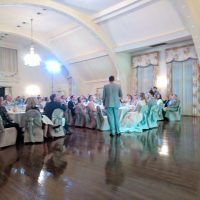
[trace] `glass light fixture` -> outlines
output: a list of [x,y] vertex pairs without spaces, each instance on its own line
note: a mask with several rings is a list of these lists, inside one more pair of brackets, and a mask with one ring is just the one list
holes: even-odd
[[33,45],[33,19],[31,19],[31,42],[30,49],[29,53],[26,54],[24,58],[24,65],[27,66],[33,67],[40,66],[41,59],[39,55],[36,53],[35,52]]

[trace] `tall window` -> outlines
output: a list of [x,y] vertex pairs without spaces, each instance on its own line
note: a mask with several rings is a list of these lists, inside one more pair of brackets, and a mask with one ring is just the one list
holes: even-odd
[[154,66],[152,65],[148,65],[150,66],[142,67],[138,67],[137,70],[137,77],[138,83],[137,92],[140,93],[142,92],[146,93],[151,89],[154,84],[153,77]]
[[5,74],[7,75],[16,73],[18,70],[18,66],[17,51],[16,49],[12,49],[8,48],[0,47],[0,72],[1,74]]
[[168,82],[168,94],[173,93],[177,94],[181,102],[182,110],[182,114],[187,115],[189,115],[200,116],[200,90],[199,92],[200,84],[200,69],[198,60],[197,55],[195,49],[193,45],[190,45],[181,47],[167,49],[166,52],[167,72]]
[[133,93],[138,93],[142,92],[147,93],[150,89],[151,88],[156,85],[156,80],[158,73],[159,57],[159,53],[157,52],[154,52],[150,53],[137,56],[133,56],[132,59],[132,83]]
[[193,76],[192,78],[193,72],[193,66],[192,59],[188,59],[187,61],[179,62],[172,62],[172,92],[173,94],[177,94],[180,100],[182,109],[182,114],[185,115],[192,115],[193,109]]

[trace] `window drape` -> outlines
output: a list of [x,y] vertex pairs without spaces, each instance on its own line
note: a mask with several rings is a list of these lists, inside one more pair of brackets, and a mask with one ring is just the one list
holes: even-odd
[[16,74],[18,70],[18,58],[17,51],[16,49],[12,49],[3,47],[0,47],[0,75],[3,76],[7,77],[12,76]]
[[159,71],[159,52],[151,52],[151,53],[135,56],[132,57],[132,89],[133,93],[145,92],[145,93],[149,91],[150,88],[156,85],[156,81]]
[[192,93],[193,87],[193,80],[192,76],[193,74],[192,59],[189,59],[189,60],[181,62],[172,62],[172,92],[173,94],[177,94],[181,102],[182,114],[185,115],[192,115],[193,113],[193,91]]
[[[200,84],[200,68],[197,55],[195,49],[196,48],[192,45],[188,45],[190,46],[186,46],[175,48],[173,48],[166,50],[167,73],[168,84],[167,89],[167,93],[169,94],[173,93],[173,89],[175,91],[179,97],[183,98],[182,100],[185,108],[183,112],[187,112],[191,113],[191,105],[187,105],[189,100],[189,99],[186,99],[185,94],[186,92],[190,92],[193,94],[189,94],[193,97],[190,100],[192,103],[192,115],[196,116],[200,116],[200,88],[199,90]],[[183,94],[179,94],[179,90],[174,88],[179,86],[177,86],[177,85],[182,83],[175,82],[177,83],[174,82],[175,78],[175,75],[172,75],[176,73],[178,77],[179,75],[177,71],[180,70],[179,72],[179,73],[186,74],[181,77],[183,78],[182,85],[183,88],[180,90],[184,90]],[[192,76],[192,80],[189,81],[189,77],[191,78]],[[182,69],[178,69],[178,66],[182,68]],[[178,95],[183,95],[184,97],[180,96]],[[176,86],[172,85],[177,84]],[[191,85],[192,82],[192,87]]]

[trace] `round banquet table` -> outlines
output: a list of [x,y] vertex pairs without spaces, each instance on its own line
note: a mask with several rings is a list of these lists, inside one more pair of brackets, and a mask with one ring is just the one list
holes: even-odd
[[9,112],[8,113],[11,118],[12,119],[13,119],[15,123],[18,123],[20,127],[23,127],[24,125],[23,121],[24,123],[24,118],[25,112],[24,111],[18,112],[20,111],[14,112],[11,111]]

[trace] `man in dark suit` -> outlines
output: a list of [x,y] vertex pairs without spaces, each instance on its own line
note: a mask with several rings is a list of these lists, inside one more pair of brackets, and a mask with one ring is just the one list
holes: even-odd
[[52,94],[50,97],[50,102],[48,102],[44,108],[44,115],[45,115],[50,119],[52,119],[52,114],[54,110],[60,108],[58,109],[62,109],[65,113],[66,109],[66,108],[64,104],[60,104],[62,103],[56,101],[56,94]]
[[70,98],[70,101],[68,103],[68,107],[71,111],[72,117],[75,117],[75,97],[73,94]]
[[114,76],[110,76],[109,79],[109,81],[110,83],[104,86],[103,93],[103,103],[107,111],[108,119],[110,126],[111,132],[110,136],[113,137],[115,133],[119,136],[120,136],[119,122],[118,109],[120,105],[120,100],[122,97],[122,91],[120,86],[114,83]]
[[[66,109],[66,108],[65,104],[61,104],[61,102],[56,101],[56,94],[52,94],[50,97],[50,102],[46,103],[46,106],[44,108],[44,115],[45,115],[50,119],[52,119],[52,115],[54,110],[60,108],[58,109],[62,109],[65,113]],[[71,133],[68,128],[68,126],[66,122],[64,127],[65,129],[65,133],[66,135],[70,135]]]

